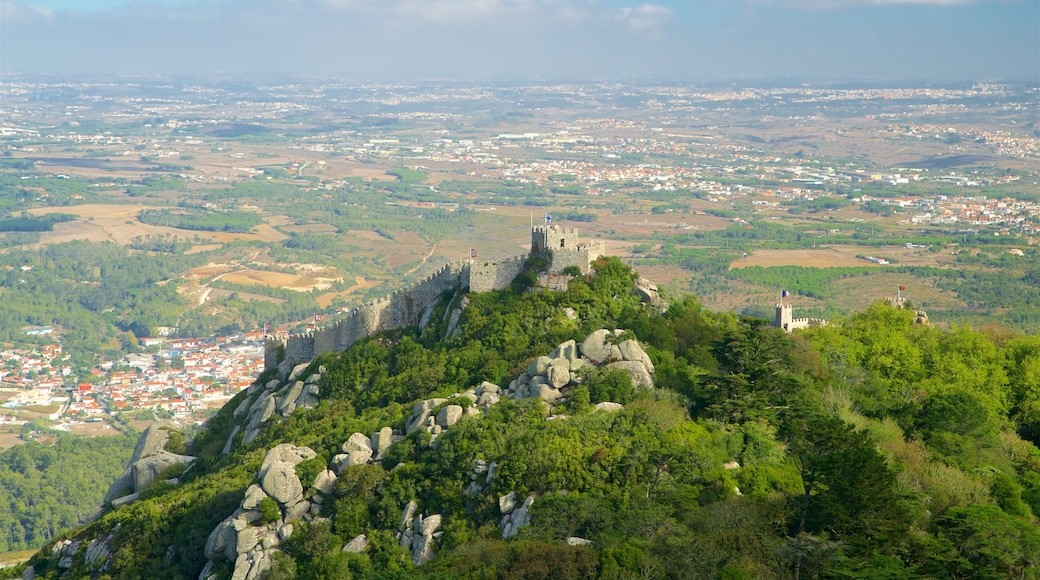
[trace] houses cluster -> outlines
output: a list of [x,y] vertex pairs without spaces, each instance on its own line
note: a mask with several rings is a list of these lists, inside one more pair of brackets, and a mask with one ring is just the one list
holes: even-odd
[[145,409],[160,410],[174,416],[186,416],[205,407],[217,407],[253,382],[263,370],[263,338],[260,332],[228,337],[218,337],[208,340],[189,338],[143,338],[140,343],[152,352],[130,355],[118,361],[104,361],[91,370],[92,380],[77,382],[71,368],[63,363],[61,344],[44,345],[32,350],[8,349],[0,352],[5,362],[0,370],[2,386],[14,390],[15,395],[7,399],[3,406],[15,413],[3,421],[16,421],[17,409],[29,406],[48,406],[61,408],[51,418],[65,417],[80,419],[109,415],[125,411]]

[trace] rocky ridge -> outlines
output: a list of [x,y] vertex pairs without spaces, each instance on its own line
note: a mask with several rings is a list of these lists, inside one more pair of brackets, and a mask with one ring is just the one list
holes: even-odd
[[[416,403],[401,431],[387,425],[370,434],[352,433],[327,466],[305,485],[296,473],[296,465],[318,456],[314,450],[285,443],[269,449],[253,483],[247,488],[237,509],[216,526],[207,539],[204,554],[208,562],[198,579],[215,580],[214,567],[222,558],[233,563],[232,580],[254,580],[270,569],[282,543],[293,535],[295,521],[314,522],[323,518],[322,508],[340,475],[350,467],[384,461],[389,446],[421,429],[430,434],[429,445],[436,445],[436,438],[466,418],[478,416],[505,397],[513,399],[538,398],[549,406],[547,420],[568,418],[563,414],[553,414],[553,405],[565,402],[570,389],[582,383],[581,369],[606,366],[628,372],[634,384],[652,388],[653,363],[636,340],[624,339],[624,331],[598,329],[580,343],[573,340],[562,343],[547,356],[538,357],[506,388],[487,382],[447,398],[432,398]],[[224,455],[256,438],[266,421],[289,418],[297,409],[311,409],[319,402],[319,385],[326,368],[319,366],[308,374],[311,363],[279,366],[278,375],[264,384],[254,383],[231,416],[238,420],[223,448]],[[130,502],[168,465],[189,464],[194,458],[166,452],[169,430],[155,425],[143,434],[128,469],[113,485],[105,502],[117,507]],[[415,499],[404,507],[396,536],[403,547],[410,549],[413,565],[421,565],[433,558],[443,522],[441,514],[422,514]],[[504,538],[511,538],[530,522],[529,510],[536,497],[518,498],[514,492],[497,498],[502,518],[499,528]],[[494,479],[496,465],[477,460],[466,494],[483,493]],[[110,560],[108,541],[113,531],[106,536],[93,539],[86,549],[92,569],[105,570]],[[83,541],[64,541],[55,545],[52,558],[71,567],[72,558],[83,548]],[[369,547],[364,533],[346,542],[342,550],[360,553]],[[616,411],[624,408],[619,403],[603,402],[595,405],[595,411]],[[262,508],[265,499],[275,503],[277,513]]]

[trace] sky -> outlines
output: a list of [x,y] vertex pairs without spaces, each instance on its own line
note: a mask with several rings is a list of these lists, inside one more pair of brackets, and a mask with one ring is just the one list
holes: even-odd
[[334,78],[359,81],[594,81],[734,83],[781,82],[943,83],[1009,80],[1040,84],[1040,0],[199,0],[0,0],[0,74],[20,73],[79,74],[118,74]]

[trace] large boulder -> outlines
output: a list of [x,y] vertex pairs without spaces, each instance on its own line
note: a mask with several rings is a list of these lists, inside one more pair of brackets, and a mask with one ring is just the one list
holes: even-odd
[[246,490],[244,498],[241,503],[241,508],[244,510],[252,510],[258,508],[262,500],[268,496],[258,484],[252,484]]
[[148,427],[139,438],[134,451],[125,471],[111,485],[103,500],[106,505],[126,496],[140,493],[155,481],[156,477],[171,466],[192,463],[194,457],[172,453],[164,449],[170,439],[170,432],[177,430],[175,425],[168,423],[157,423]]
[[527,370],[527,374],[532,377],[542,375],[544,376],[548,368],[552,364],[553,359],[547,356],[540,356],[531,362]]
[[580,356],[576,342],[573,340],[569,340],[559,345],[550,356],[552,359],[563,358],[572,361],[578,359]]
[[304,390],[304,382],[297,380],[280,399],[277,405],[277,411],[284,416],[290,416],[296,407],[297,400]]
[[667,306],[666,302],[660,296],[656,284],[645,278],[640,277],[636,282],[635,292],[642,302],[655,308],[662,308]]
[[391,446],[394,441],[394,436],[393,429],[389,427],[384,427],[372,435],[371,440],[373,453],[375,454],[376,459],[382,459],[387,449]]
[[650,358],[636,341],[630,339],[620,343],[619,348],[623,361],[634,361],[641,362],[649,373],[655,373],[655,368]]
[[360,534],[344,545],[341,551],[360,554],[367,550],[370,544],[365,534]]
[[406,434],[410,434],[419,429],[425,427],[433,409],[447,400],[440,398],[434,398],[417,403],[409,420],[406,425]]
[[215,560],[218,555],[225,553],[227,547],[236,541],[237,533],[234,526],[235,517],[231,516],[220,522],[217,526],[210,534],[204,549],[204,556],[210,560]]
[[326,469],[319,473],[316,477],[313,486],[318,492],[327,495],[332,493],[337,477],[333,471]]
[[139,493],[146,489],[167,469],[174,466],[190,464],[195,458],[190,456],[171,453],[167,451],[160,451],[155,454],[141,459],[132,465],[133,478],[135,491]]
[[436,424],[443,428],[447,428],[453,426],[460,420],[464,413],[464,411],[462,407],[458,405],[447,405],[438,411],[436,418]]
[[607,367],[620,369],[628,372],[632,379],[633,386],[644,386],[652,388],[654,385],[653,380],[643,363],[635,361],[622,361],[609,364]]
[[303,496],[303,487],[295,472],[293,464],[281,461],[273,461],[261,473],[260,484],[264,492],[284,506],[292,505],[300,501]]
[[434,537],[441,524],[442,515],[436,514],[425,518],[420,516],[416,518],[417,522],[414,526],[414,532],[412,543],[412,558],[414,566],[420,566],[431,560],[434,556]]
[[278,461],[294,466],[306,460],[316,457],[316,453],[311,449],[305,446],[297,446],[287,443],[283,443],[269,450],[261,466],[261,472],[273,462]]
[[570,362],[567,358],[556,358],[547,369],[546,376],[549,384],[554,388],[559,389],[567,385],[571,381]]
[[601,329],[590,334],[581,344],[581,352],[584,357],[598,365],[607,362],[621,360],[620,348],[608,341],[608,337],[612,334],[609,330]]
[[372,443],[370,438],[359,432],[355,432],[341,446],[343,452],[348,454],[355,451],[366,451],[370,453],[372,450]]

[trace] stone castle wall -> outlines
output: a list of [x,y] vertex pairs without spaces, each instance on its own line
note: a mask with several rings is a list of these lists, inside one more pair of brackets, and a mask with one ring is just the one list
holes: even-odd
[[475,262],[471,267],[469,278],[469,287],[471,292],[484,292],[503,289],[509,286],[521,271],[527,259],[527,256],[517,256],[510,259],[497,262]]
[[475,292],[485,292],[507,288],[523,267],[527,256],[518,256],[498,262],[486,262],[458,261],[449,263],[425,279],[356,308],[334,323],[307,333],[289,335],[283,339],[269,338],[265,344],[265,369],[275,368],[279,363],[279,346],[284,347],[284,358],[297,363],[308,361],[326,352],[346,350],[360,339],[384,330],[417,326],[426,318],[443,292],[468,287]]
[[[476,262],[472,260],[451,262],[424,280],[397,290],[391,294],[358,307],[334,323],[307,333],[290,335],[284,339],[268,338],[265,344],[265,369],[272,369],[279,365],[279,347],[284,347],[284,359],[297,363],[306,362],[326,352],[345,350],[362,338],[389,329],[419,326],[427,319],[440,295],[446,291],[468,287],[472,293],[506,289],[521,271],[529,255],[522,255],[496,262]],[[532,231],[532,254],[539,254],[550,258],[552,271],[558,272],[570,265],[578,266],[583,273],[588,273],[591,261],[605,254],[603,242],[597,241],[590,244],[578,244],[576,229],[553,226],[536,226]]]
[[790,332],[796,329],[800,329],[817,326],[823,326],[827,325],[827,321],[822,319],[810,318],[793,318],[793,306],[789,304],[776,304],[776,314],[774,322],[774,326],[788,332]]

